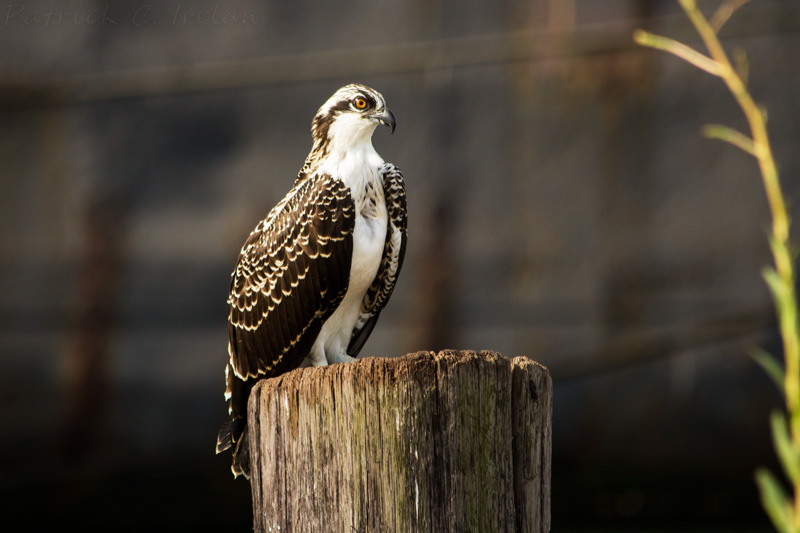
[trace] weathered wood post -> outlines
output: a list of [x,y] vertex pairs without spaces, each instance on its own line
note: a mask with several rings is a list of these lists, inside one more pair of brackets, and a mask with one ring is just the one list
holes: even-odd
[[494,352],[440,352],[421,352],[394,359],[363,359],[354,363],[302,369],[259,383],[251,395],[248,413],[251,441],[251,482],[255,532],[547,532],[550,526],[550,460],[552,388],[548,370],[527,358],[508,359]]

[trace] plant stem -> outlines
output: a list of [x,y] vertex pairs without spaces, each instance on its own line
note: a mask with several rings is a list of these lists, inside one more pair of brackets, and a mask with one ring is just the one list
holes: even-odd
[[800,328],[798,324],[797,296],[795,288],[794,253],[789,240],[789,218],[766,128],[766,116],[748,92],[742,74],[733,67],[718,38],[717,32],[734,11],[749,0],[726,0],[718,9],[710,24],[698,8],[695,0],[678,0],[708,49],[710,57],[674,40],[640,31],[635,32],[634,39],[640,44],[670,52],[703,70],[719,77],[724,81],[744,113],[749,125],[752,139],[732,129],[720,126],[706,126],[706,135],[728,141],[754,156],[758,162],[772,217],[772,232],[769,239],[775,265],[774,269],[766,269],[764,275],[774,298],[783,343],[785,366],[782,383],[789,422],[789,436],[785,438],[785,426],[780,426],[780,443],[776,442],[785,465],[789,462],[788,474],[792,482],[794,493],[793,506],[786,501],[775,479],[765,471],[760,471],[756,476],[765,506],[776,527],[782,531],[800,532],[800,478],[797,467],[800,456]]
[[[697,7],[695,0],[679,0],[682,6],[703,40],[711,56],[718,63],[720,71],[719,75],[725,82],[742,109],[749,123],[756,148],[756,156],[759,162],[773,217],[773,233],[779,241],[788,242],[789,227],[785,204],[781,190],[777,172],[768,137],[764,115],[755,103],[738,74],[732,66],[713,29]],[[779,274],[781,265],[777,265]]]
[[[704,42],[712,58],[719,66],[719,73],[743,111],[750,126],[753,142],[753,153],[758,161],[772,216],[772,228],[771,245],[777,274],[781,285],[779,293],[775,295],[781,334],[784,346],[786,407],[789,415],[792,442],[796,451],[800,454],[800,334],[798,330],[797,304],[793,258],[789,242],[789,218],[767,132],[765,115],[753,100],[741,78],[731,64],[714,30],[697,7],[695,0],[678,0]],[[800,526],[800,484],[794,483],[795,528]]]

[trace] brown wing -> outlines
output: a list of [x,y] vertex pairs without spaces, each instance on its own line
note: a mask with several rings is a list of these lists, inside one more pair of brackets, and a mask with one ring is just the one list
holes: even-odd
[[234,473],[248,474],[246,465],[237,466],[237,462],[246,461],[246,450],[240,450],[239,439],[246,440],[245,428],[247,401],[251,387],[258,379],[275,376],[298,367],[309,353],[324,322],[336,309],[346,293],[352,257],[352,235],[355,218],[354,205],[347,186],[329,176],[313,175],[296,182],[292,190],[252,232],[242,248],[231,282],[229,298],[229,357],[226,396],[229,400],[230,424],[226,424],[218,437],[217,452],[234,446]]
[[386,304],[394,289],[403,262],[407,239],[407,205],[404,178],[399,169],[392,164],[386,163],[382,169],[384,195],[388,213],[388,223],[386,240],[382,260],[375,279],[368,290],[362,302],[361,312],[347,350],[350,356],[357,356],[373,329],[383,308]]
[[231,280],[229,325],[230,361],[236,376],[244,380],[261,376],[270,377],[297,367],[308,354],[324,321],[333,313],[347,290],[352,253],[352,235],[355,217],[353,202],[346,186],[328,176],[315,175],[300,183],[292,192],[249,237],[243,248]]

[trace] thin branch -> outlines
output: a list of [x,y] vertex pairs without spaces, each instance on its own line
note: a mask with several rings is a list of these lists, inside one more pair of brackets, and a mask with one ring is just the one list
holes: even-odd
[[641,45],[669,52],[699,68],[715,76],[721,76],[721,69],[719,64],[712,59],[684,44],[669,38],[652,34],[643,30],[635,30],[633,35],[634,41]]
[[719,33],[720,30],[733,14],[738,9],[750,1],[751,0],[726,0],[721,4],[711,18],[710,23],[715,33]]
[[708,124],[703,129],[703,134],[707,137],[721,140],[729,143],[737,147],[751,155],[757,158],[756,148],[752,139],[738,131],[725,126],[713,124]]

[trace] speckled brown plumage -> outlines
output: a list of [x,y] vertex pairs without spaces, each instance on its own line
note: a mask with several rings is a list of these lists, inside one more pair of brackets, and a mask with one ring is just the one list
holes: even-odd
[[359,208],[352,195],[353,190],[346,176],[336,176],[320,170],[331,149],[329,129],[341,114],[360,115],[352,109],[353,98],[363,97],[372,107],[364,110],[384,113],[379,116],[365,115],[369,119],[394,127],[394,117],[385,107],[382,95],[362,84],[342,87],[319,111],[312,123],[313,147],[290,191],[253,230],[243,245],[231,278],[229,298],[229,358],[226,370],[226,397],[229,403],[230,420],[221,429],[217,441],[217,453],[232,448],[234,474],[249,476],[249,455],[246,422],[247,401],[252,387],[258,380],[276,376],[300,366],[309,355],[325,323],[335,312],[348,292],[354,251],[354,230],[357,218],[373,211],[386,218],[386,234],[377,274],[363,295],[357,320],[347,343],[347,354],[354,357],[360,352],[395,286],[405,253],[407,224],[405,188],[402,174],[394,165],[385,163],[371,171],[376,178],[358,189]]

